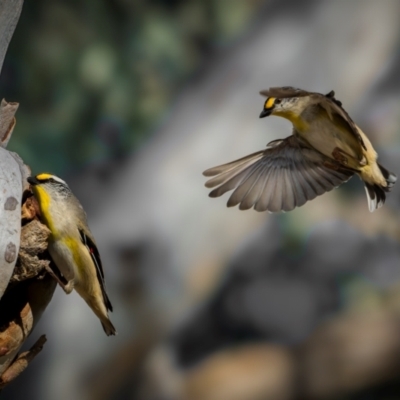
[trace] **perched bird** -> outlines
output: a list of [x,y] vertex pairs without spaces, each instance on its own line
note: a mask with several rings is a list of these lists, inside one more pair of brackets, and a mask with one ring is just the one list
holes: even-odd
[[47,226],[51,232],[49,239],[48,250],[59,271],[65,279],[61,280],[57,275],[54,276],[68,294],[75,288],[78,293],[86,302],[100,320],[107,335],[115,335],[116,331],[108,316],[108,310],[112,311],[112,306],[106,291],[103,269],[99,253],[94,239],[87,224],[86,215],[81,205],[68,186],[65,181],[56,176],[47,173],[43,173],[27,179],[39,204],[42,220]]
[[235,189],[227,203],[228,208],[239,204],[241,210],[249,209],[254,206],[254,210],[275,212],[292,210],[347,181],[353,174],[357,174],[365,184],[369,208],[371,212],[385,204],[386,195],[397,180],[396,176],[377,163],[377,154],[366,135],[362,131],[352,120],[335,96],[333,91],[325,95],[313,92],[309,92],[291,87],[274,87],[259,93],[267,97],[260,118],[275,114],[288,119],[293,125],[292,135],[284,139],[275,140],[269,143],[266,150],[257,152],[232,162],[206,170],[203,174],[208,177],[214,177],[206,182],[206,187],[215,189],[210,192],[210,197],[218,197],[231,190]]

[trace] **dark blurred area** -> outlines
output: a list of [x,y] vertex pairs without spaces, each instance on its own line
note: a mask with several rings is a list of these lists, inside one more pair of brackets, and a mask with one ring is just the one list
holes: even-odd
[[62,175],[83,203],[103,260],[108,290],[115,310],[111,317],[119,333],[114,339],[105,336],[96,318],[75,293],[67,296],[59,289],[31,339],[45,332],[49,340],[41,354],[20,378],[2,393],[4,399],[175,400],[303,400],[322,399],[359,400],[400,398],[400,184],[396,185],[383,208],[369,214],[364,191],[357,178],[289,213],[275,215],[225,208],[227,197],[210,200],[201,171],[262,149],[269,141],[290,135],[290,124],[278,118],[258,119],[264,101],[257,92],[268,87],[288,85],[325,93],[333,90],[356,122],[371,139],[384,166],[400,175],[400,24],[400,3],[396,0],[355,0],[351,2],[277,0],[105,1],[42,1],[26,2],[1,74],[2,97],[21,102],[11,146],[36,173],[44,170]]

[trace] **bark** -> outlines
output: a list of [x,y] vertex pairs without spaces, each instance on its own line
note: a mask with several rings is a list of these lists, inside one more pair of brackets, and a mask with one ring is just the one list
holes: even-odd
[[14,115],[18,107],[17,103],[8,103],[3,100],[0,106],[0,210],[0,299],[4,293],[14,268],[17,258],[20,242],[21,221],[20,223],[21,210],[22,188],[22,178],[20,166],[15,157],[8,151],[5,148],[11,136],[15,123],[15,119]]
[[[14,272],[6,291],[0,302],[0,388],[11,381],[11,377],[19,376],[15,371],[22,372],[31,358],[25,356],[23,363],[19,357],[19,368],[15,364],[15,359],[19,350],[32,331],[52,298],[57,283],[46,271],[51,261],[47,251],[47,242],[49,230],[37,220],[37,215],[31,209],[30,220],[26,217],[27,203],[32,205],[33,197],[28,197],[23,206],[23,223],[21,235],[21,244]],[[25,366],[21,369],[21,363]]]
[[47,240],[50,232],[38,219],[38,207],[30,191],[26,179],[30,174],[30,170],[17,154],[7,151],[5,147],[10,139],[16,122],[14,115],[18,107],[18,103],[8,103],[3,100],[0,106],[0,298],[0,389],[12,381],[26,368],[28,364],[40,351],[45,341],[41,338],[31,350],[18,356],[18,352],[25,341],[31,333],[51,299],[57,283],[45,270],[50,267],[50,258],[47,252]]
[[29,351],[20,354],[3,375],[0,380],[0,389],[1,389],[18,376],[25,370],[28,365],[36,356],[42,349],[47,339],[43,334],[32,347]]

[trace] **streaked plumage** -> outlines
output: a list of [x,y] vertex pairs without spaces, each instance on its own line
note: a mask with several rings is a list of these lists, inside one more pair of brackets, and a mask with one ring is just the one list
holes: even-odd
[[269,89],[260,93],[267,96],[261,116],[276,115],[289,119],[293,125],[292,136],[270,142],[265,150],[257,152],[235,161],[206,170],[203,174],[208,177],[213,177],[206,182],[206,187],[215,189],[210,192],[210,197],[219,197],[229,190],[234,190],[227,203],[228,207],[238,205],[241,210],[253,208],[258,211],[289,211],[320,195],[333,189],[349,179],[354,173],[358,174],[365,184],[370,212],[383,205],[386,195],[396,181],[396,176],[388,171],[377,163],[377,155],[366,135],[361,130],[352,120],[335,97],[333,91],[325,95],[288,87]]
[[59,271],[66,282],[58,281],[64,290],[69,294],[74,288],[86,302],[100,320],[107,335],[115,335],[116,331],[108,316],[108,311],[112,311],[112,306],[106,291],[103,268],[97,246],[88,226],[85,213],[77,198],[73,195],[67,184],[61,179],[53,175],[43,173],[27,179],[40,207],[42,221],[47,225],[51,232],[48,248],[50,254]]

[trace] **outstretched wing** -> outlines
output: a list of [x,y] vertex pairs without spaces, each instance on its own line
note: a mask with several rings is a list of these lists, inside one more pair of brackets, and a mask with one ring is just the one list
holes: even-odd
[[249,209],[254,206],[254,210],[272,212],[289,211],[324,193],[329,191],[346,181],[355,173],[347,169],[304,144],[300,142],[298,138],[293,135],[285,139],[271,142],[266,150],[257,152],[233,162],[206,170],[203,174],[212,178],[206,182],[205,187],[216,188],[209,193],[210,197],[218,197],[230,190],[234,190],[227,203],[228,208],[240,204],[239,209],[244,210]]
[[79,229],[80,236],[83,243],[87,248],[95,266],[98,280],[100,285],[103,297],[107,310],[113,311],[112,305],[107,295],[103,270],[99,252],[96,245],[92,239],[81,229]]

